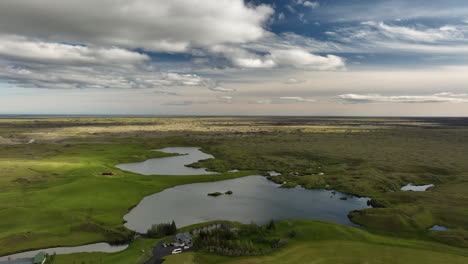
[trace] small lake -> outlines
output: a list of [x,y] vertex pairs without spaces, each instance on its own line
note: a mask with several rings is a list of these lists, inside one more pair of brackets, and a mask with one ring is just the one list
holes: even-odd
[[211,158],[215,158],[211,155],[203,152],[199,148],[193,147],[168,147],[170,148],[156,149],[151,151],[158,151],[168,153],[176,153],[184,155],[161,158],[150,159],[142,162],[120,164],[115,167],[123,170],[145,175],[192,175],[213,174],[217,174],[217,172],[212,172],[208,171],[204,168],[194,168],[184,166],[189,165],[198,161]]
[[49,254],[65,254],[87,252],[101,252],[112,253],[122,251],[126,249],[129,245],[112,246],[107,243],[97,243],[93,244],[86,245],[73,247],[60,247],[44,249],[37,250],[19,253],[6,256],[0,257],[0,261],[13,260],[25,258],[33,258],[37,253],[41,252],[45,252]]
[[[146,197],[123,218],[128,222],[124,225],[130,229],[140,232],[145,232],[153,224],[169,222],[175,220],[177,226],[181,227],[203,222],[217,220],[227,220],[248,223],[252,221],[262,225],[272,219],[276,220],[287,219],[314,219],[328,221],[346,225],[357,226],[348,219],[347,214],[353,210],[368,208],[367,202],[370,198],[358,198],[330,190],[318,189],[306,189],[299,187],[289,189],[283,188],[261,176],[248,176],[241,178],[215,182],[180,185]],[[216,197],[208,196],[207,193],[218,192],[225,192],[229,190],[233,191],[232,195],[224,194]],[[340,200],[345,196],[349,198],[346,200]]]
[[433,184],[421,185],[412,185],[410,182],[408,185],[401,187],[401,190],[404,191],[426,191],[426,189],[427,189],[434,186]]

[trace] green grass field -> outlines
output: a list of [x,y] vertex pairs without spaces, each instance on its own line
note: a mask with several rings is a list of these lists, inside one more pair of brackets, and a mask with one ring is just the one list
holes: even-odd
[[[433,253],[458,257],[459,252],[445,245],[452,245],[466,251],[468,244],[468,130],[465,119],[429,119],[290,118],[257,117],[245,118],[212,118],[58,117],[0,119],[0,255],[36,248],[79,245],[101,241],[120,241],[128,239],[131,234],[123,225],[123,216],[145,196],[179,184],[220,180],[248,175],[258,171],[274,170],[282,173],[277,180],[312,188],[330,188],[353,194],[372,197],[385,208],[374,208],[351,213],[352,220],[366,227],[374,234],[397,240],[402,239],[419,241],[420,247],[406,249],[421,255],[437,246],[444,250]],[[217,158],[193,164],[224,172],[236,168],[242,172],[199,176],[143,176],[114,169],[114,165],[125,162],[133,162],[168,155],[148,150],[170,146],[199,146]],[[376,242],[347,239],[342,248],[361,248],[355,256],[366,258],[367,246],[389,251],[388,255],[395,254],[400,247],[395,244],[382,245]],[[426,192],[401,192],[398,188],[410,182],[417,184],[436,184]],[[446,226],[452,230],[441,232],[430,232],[426,229],[435,224]],[[303,246],[299,240],[298,245],[293,244],[275,254],[295,248],[299,252]],[[343,251],[340,255],[347,256],[353,264],[352,252]],[[343,238],[335,238],[325,243],[339,243]],[[102,176],[103,171],[113,171],[116,175]],[[307,250],[319,255],[322,250],[315,251],[304,244]],[[32,144],[24,145],[31,137],[37,140]],[[194,254],[193,259],[201,258],[204,254]]]
[[289,241],[287,245],[270,255],[257,257],[226,257],[200,252],[190,252],[166,257],[166,264],[210,264],[227,263],[231,264],[278,263],[289,263],[352,264],[365,263],[374,264],[421,263],[425,264],[456,263],[468,263],[468,251],[460,248],[445,246],[436,243],[414,240],[395,238],[372,234],[362,229],[324,222],[307,220],[291,220],[278,223],[276,233],[284,235],[289,230],[297,231],[297,236]]

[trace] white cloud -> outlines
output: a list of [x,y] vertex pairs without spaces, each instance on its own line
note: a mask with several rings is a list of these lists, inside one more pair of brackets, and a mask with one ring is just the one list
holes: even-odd
[[219,99],[224,103],[231,103],[233,98],[234,97],[228,96],[221,96],[217,98]]
[[163,104],[163,105],[170,106],[188,106],[193,104],[195,102],[191,101],[171,101],[173,102],[168,102]]
[[270,104],[274,103],[274,101],[270,99],[256,99],[258,100],[250,101],[249,104]]
[[442,92],[434,94],[436,96],[440,96],[457,97],[467,97],[468,95],[468,94],[464,93],[460,93],[446,92]]
[[130,64],[141,63],[150,59],[147,55],[115,47],[106,48],[89,46],[91,47],[71,45],[33,40],[27,38],[14,35],[0,35],[0,56],[8,58],[12,60],[29,61],[56,63],[79,64]]
[[368,21],[356,26],[344,27],[332,32],[327,32],[328,36],[338,43],[333,44],[316,42],[295,36],[296,41],[300,41],[305,46],[313,48],[318,47],[323,47],[330,52],[337,51],[359,53],[369,52],[376,53],[392,53],[396,51],[411,53],[449,54],[467,55],[468,51],[468,25],[446,25],[441,27],[433,28],[420,25],[412,26],[399,26],[391,25],[381,22]]
[[75,43],[93,45],[116,46],[130,48],[140,48],[151,51],[164,51],[179,52],[188,51],[189,47],[207,46],[225,43],[242,43],[256,40],[262,37],[266,32],[263,28],[264,24],[275,11],[269,6],[265,5],[254,6],[245,4],[243,0],[228,0],[208,1],[186,0],[148,0],[126,1],[103,0],[99,1],[91,0],[72,1],[50,0],[37,1],[32,0],[2,0],[0,4],[0,32],[8,34],[16,34],[41,39],[48,42]]
[[311,54],[307,50],[299,48],[294,49],[282,50],[275,50],[271,52],[271,57],[277,64],[282,65],[292,66],[298,68],[308,69],[313,70],[342,70],[345,66],[345,62],[343,58],[336,56],[332,55],[322,56]]
[[463,0],[446,0],[442,1],[432,0],[392,0],[390,1],[341,1],[334,5],[333,1],[325,6],[318,12],[314,14],[318,19],[329,21],[335,21],[344,22],[368,20],[392,20],[399,19],[403,20],[420,19],[430,19],[435,18],[439,20],[447,18],[450,19],[457,18],[466,19],[468,12],[468,8]]
[[289,96],[291,97],[280,97],[281,100],[291,101],[298,102],[315,102],[317,101],[313,99],[309,99],[301,97]]
[[218,92],[233,92],[237,91],[235,89],[227,88],[219,86],[215,86],[213,87],[209,87],[210,90]]
[[370,21],[361,24],[376,28],[383,36],[393,39],[397,39],[410,41],[425,42],[429,42],[431,43],[439,41],[450,41],[463,40],[464,36],[464,32],[468,30],[466,27],[460,28],[453,26],[449,26],[449,25],[438,28],[424,28],[418,29],[410,27],[388,25],[382,22],[378,23]]
[[218,45],[212,48],[211,51],[224,56],[230,60],[234,66],[241,68],[261,68],[290,67],[309,70],[329,71],[340,70],[345,69],[345,60],[342,58],[337,56],[331,55],[322,56],[313,54],[306,50],[298,46],[287,43],[275,43],[270,41],[278,39],[274,37],[263,42],[253,43],[252,45],[236,47],[223,45]]
[[320,3],[317,1],[315,1],[311,2],[313,1],[300,0],[296,0],[295,3],[299,5],[303,5],[303,6],[315,9],[316,8],[320,7]]
[[293,78],[291,78],[287,80],[283,83],[288,84],[297,84],[305,82],[305,80],[301,80]]
[[439,94],[427,95],[423,95],[411,96],[407,95],[391,96],[387,96],[376,94],[343,94],[336,97],[339,101],[346,103],[468,103],[468,98],[455,98],[452,96],[443,95]]
[[155,94],[166,96],[177,96],[178,94],[174,92],[160,91],[154,91]]
[[282,12],[278,14],[278,20],[279,20],[281,21],[285,19],[285,14]]

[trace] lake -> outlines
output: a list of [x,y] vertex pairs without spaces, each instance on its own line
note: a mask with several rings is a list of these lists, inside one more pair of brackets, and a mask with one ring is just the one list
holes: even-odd
[[161,158],[150,159],[142,162],[120,164],[115,167],[123,170],[145,175],[192,175],[213,174],[217,174],[217,172],[212,172],[208,171],[204,168],[193,168],[184,166],[206,159],[215,158],[211,155],[203,152],[199,148],[193,147],[168,147],[170,148],[156,149],[151,151],[158,151],[168,153],[176,153],[184,155]]
[[[227,220],[248,223],[253,221],[261,225],[272,219],[277,220],[298,218],[323,220],[351,226],[357,226],[348,219],[347,214],[353,210],[368,208],[367,202],[370,198],[360,198],[347,195],[332,190],[295,188],[278,188],[279,185],[272,182],[261,176],[254,175],[235,179],[216,182],[190,184],[177,186],[146,197],[124,217],[127,228],[140,232],[145,232],[153,224],[175,221],[178,227],[181,227],[203,222],[215,220]],[[216,197],[208,196],[207,193],[218,192],[224,193],[229,190],[233,191],[232,195],[224,194]],[[340,200],[345,196],[349,198],[345,200]]]

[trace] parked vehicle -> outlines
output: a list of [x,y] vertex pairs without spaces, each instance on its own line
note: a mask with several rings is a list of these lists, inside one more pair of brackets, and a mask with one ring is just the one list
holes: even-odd
[[173,254],[177,254],[182,252],[182,248],[177,248],[173,250],[172,253]]
[[184,249],[189,249],[189,246],[184,246]]

